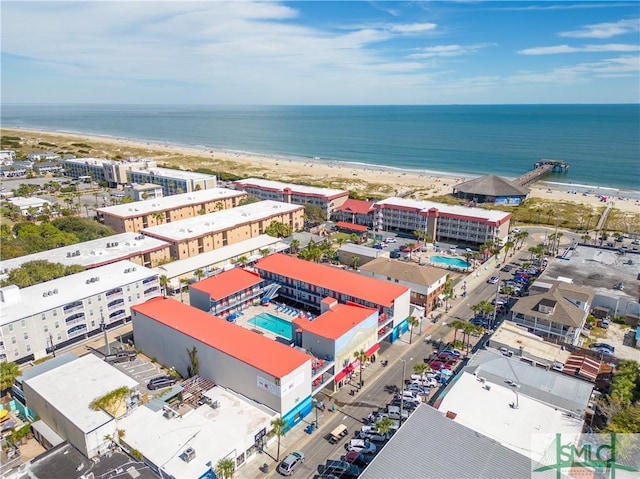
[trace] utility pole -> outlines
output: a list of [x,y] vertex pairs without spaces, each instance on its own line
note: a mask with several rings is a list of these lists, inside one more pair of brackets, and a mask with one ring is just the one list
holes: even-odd
[[49,333],[49,339],[51,347],[52,354],[54,358],[56,357],[55,348],[53,340],[53,337],[51,333]]
[[107,355],[111,354],[109,341],[108,338],[108,334],[106,326],[104,319],[103,313],[101,311],[101,328],[104,334],[104,338],[106,347],[106,353]]
[[494,329],[495,324],[497,316],[498,302],[499,292],[501,281],[500,273],[498,273],[498,281],[496,284],[496,291],[494,305],[493,317],[490,326],[489,324],[491,330]]
[[399,428],[402,424],[403,417],[404,395],[404,383],[406,371],[406,360],[403,359],[399,360],[403,363],[402,372],[402,379],[400,388],[401,394],[400,403],[400,407]]

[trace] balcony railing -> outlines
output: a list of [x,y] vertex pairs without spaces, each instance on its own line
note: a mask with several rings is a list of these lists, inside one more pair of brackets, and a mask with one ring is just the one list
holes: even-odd
[[65,323],[67,327],[74,326],[74,325],[86,323],[86,317],[80,317],[82,318],[77,318],[70,321],[65,321]]
[[84,309],[84,305],[80,304],[67,309],[63,308],[63,313],[66,315],[74,313],[80,311]]
[[69,339],[85,334],[87,331],[86,325],[85,328],[77,329],[79,330],[69,331],[68,330],[67,335]]

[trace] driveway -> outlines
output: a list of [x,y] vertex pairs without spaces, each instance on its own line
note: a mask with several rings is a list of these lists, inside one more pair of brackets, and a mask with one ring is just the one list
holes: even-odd
[[[609,326],[606,337],[596,340],[599,342],[605,342],[610,344],[615,347],[615,356],[618,358],[632,360],[640,362],[640,349],[634,348],[629,341],[632,329],[613,323]],[[625,342],[625,336],[626,335],[627,339]]]

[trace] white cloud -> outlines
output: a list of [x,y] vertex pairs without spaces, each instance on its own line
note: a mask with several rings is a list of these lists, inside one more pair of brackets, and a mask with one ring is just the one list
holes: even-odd
[[518,51],[517,53],[525,55],[538,55],[559,54],[570,53],[589,52],[593,53],[598,52],[627,52],[640,51],[640,45],[622,44],[593,44],[576,47],[563,44],[564,45],[559,45],[544,47],[534,47]]
[[388,29],[394,33],[408,34],[421,33],[433,30],[437,28],[437,24],[433,23],[412,23],[410,24],[395,24],[389,25]]
[[441,45],[421,48],[415,53],[407,55],[408,58],[414,58],[418,59],[422,58],[443,57],[452,57],[474,53],[480,49],[491,46],[492,44],[461,45],[460,45],[454,44],[450,45]]
[[546,72],[541,72],[523,71],[511,76],[506,79],[511,83],[528,83],[567,84],[584,82],[594,78],[617,78],[638,76],[638,71],[640,71],[640,57],[623,56],[604,60],[597,62],[587,62],[574,65],[556,68]]
[[594,38],[603,39],[611,37],[640,31],[640,19],[637,18],[633,19],[621,20],[617,22],[609,22],[584,26],[583,28],[579,30],[562,32],[559,35],[563,37],[578,38]]

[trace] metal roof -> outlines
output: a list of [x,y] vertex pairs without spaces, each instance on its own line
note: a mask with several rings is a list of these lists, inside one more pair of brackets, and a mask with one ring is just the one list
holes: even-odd
[[588,404],[593,387],[593,384],[583,380],[571,377],[560,372],[528,364],[515,357],[507,357],[498,352],[487,350],[479,350],[471,359],[463,371],[473,374],[495,384],[506,384],[510,381],[519,385],[519,391],[523,395],[555,407],[576,413],[581,416]]
[[531,459],[507,448],[495,441],[446,417],[444,413],[422,403],[413,413],[359,477],[363,479],[436,479],[450,478],[461,479],[528,479],[532,477]]

